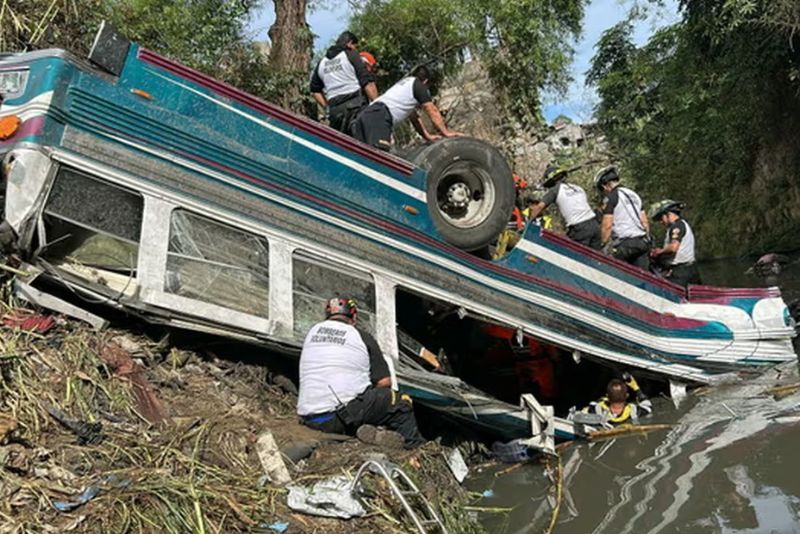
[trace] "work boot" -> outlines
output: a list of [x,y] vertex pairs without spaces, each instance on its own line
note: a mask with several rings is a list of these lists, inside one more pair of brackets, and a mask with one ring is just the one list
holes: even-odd
[[373,425],[365,424],[357,428],[356,435],[359,440],[367,444],[376,445],[382,447],[396,449],[403,448],[405,440],[402,435],[395,431],[379,428]]

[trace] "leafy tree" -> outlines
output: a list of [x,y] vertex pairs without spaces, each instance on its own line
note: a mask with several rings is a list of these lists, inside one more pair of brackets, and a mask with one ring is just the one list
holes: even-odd
[[125,0],[7,0],[0,12],[0,48],[4,51],[22,51],[48,47],[66,48],[79,55],[87,53],[100,22],[105,19],[110,21],[124,34],[141,45],[266,99],[288,104],[282,100],[291,87],[300,87],[296,73],[270,64],[267,55],[245,35],[245,27],[251,12],[259,0]]
[[91,43],[91,36],[95,33],[102,16],[104,6],[102,0],[5,0],[0,9],[0,50],[4,52],[12,52],[30,50],[55,46],[69,46],[77,53],[86,53]]
[[632,45],[630,23],[625,22],[604,33],[586,79],[595,85],[601,98],[595,115],[626,168],[626,174],[652,202],[667,196],[688,201],[701,248],[708,254],[721,255],[800,246],[800,238],[790,230],[800,224],[800,212],[786,200],[787,195],[800,191],[800,119],[800,103],[796,73],[800,59],[793,48],[794,37],[787,22],[784,33],[774,31],[785,14],[778,2],[751,0],[686,0],[682,5],[682,21],[657,33],[640,49]]
[[358,34],[364,36],[364,47],[377,54],[383,73],[380,84],[387,87],[417,64],[433,64],[446,74],[459,68],[468,56],[478,57],[485,62],[497,96],[511,117],[526,126],[537,126],[543,122],[541,114],[541,93],[545,90],[564,91],[569,83],[568,69],[573,53],[571,43],[580,31],[584,0],[363,0],[355,3],[355,14],[351,21],[351,28]]

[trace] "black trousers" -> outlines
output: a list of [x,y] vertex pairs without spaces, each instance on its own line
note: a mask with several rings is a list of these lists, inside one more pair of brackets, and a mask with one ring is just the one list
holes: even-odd
[[357,116],[368,104],[367,100],[360,92],[344,100],[329,105],[329,122],[331,127],[345,134],[351,135],[351,128],[353,122]]
[[666,279],[682,286],[686,287],[690,284],[702,284],[697,267],[694,263],[686,263],[677,265],[671,266],[665,277]]
[[391,137],[393,126],[393,122],[391,114],[387,106],[380,102],[374,102],[362,110],[356,118],[352,126],[352,136],[365,143],[380,149],[387,151],[391,148]]
[[600,226],[596,219],[594,218],[568,227],[567,230],[567,236],[572,240],[599,251],[602,247],[600,231]]
[[650,245],[649,241],[646,237],[642,236],[641,237],[627,238],[621,240],[615,244],[612,252],[612,256],[628,263],[639,267],[644,270],[649,270],[649,259]]
[[303,420],[304,425],[324,432],[354,435],[360,425],[367,424],[384,426],[401,434],[405,441],[405,446],[409,448],[423,444],[425,440],[419,432],[410,399],[389,388],[378,388],[370,387],[337,411],[331,419],[322,423],[314,423]]

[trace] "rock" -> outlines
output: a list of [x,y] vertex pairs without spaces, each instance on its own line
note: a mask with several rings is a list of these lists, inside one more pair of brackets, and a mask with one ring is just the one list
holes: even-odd
[[316,448],[320,445],[320,442],[316,440],[305,440],[301,441],[293,441],[286,444],[282,447],[280,451],[283,456],[295,464],[311,455]]
[[12,433],[17,429],[18,425],[17,420],[9,415],[0,414],[0,444],[5,443]]
[[289,378],[284,375],[275,373],[270,373],[269,375],[270,383],[278,387],[285,393],[296,396],[298,395],[298,391],[297,387]]
[[0,448],[0,464],[8,470],[20,474],[25,474],[31,469],[31,451],[19,444],[14,443]]
[[126,335],[120,335],[112,338],[111,341],[127,352],[133,357],[142,357],[146,356],[145,351],[141,345],[131,337]]

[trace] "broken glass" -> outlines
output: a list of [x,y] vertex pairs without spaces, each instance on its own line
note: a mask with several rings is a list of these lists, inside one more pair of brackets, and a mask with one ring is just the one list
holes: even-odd
[[165,291],[171,293],[230,308],[242,312],[262,317],[268,317],[269,299],[269,253],[267,240],[263,237],[240,230],[183,210],[175,210],[171,218]]
[[296,339],[302,339],[312,326],[325,318],[325,306],[328,299],[336,297],[351,298],[356,301],[358,310],[358,326],[375,335],[375,296],[374,281],[370,275],[362,274],[320,259],[315,259],[304,253],[296,252],[293,256],[293,287],[294,333]]
[[61,167],[55,179],[45,207],[44,217],[46,225],[47,244],[43,253],[47,259],[58,261],[69,261],[108,270],[118,270],[133,273],[136,268],[142,221],[143,201],[141,195],[89,176],[77,170]]

